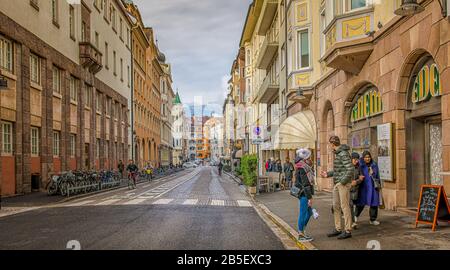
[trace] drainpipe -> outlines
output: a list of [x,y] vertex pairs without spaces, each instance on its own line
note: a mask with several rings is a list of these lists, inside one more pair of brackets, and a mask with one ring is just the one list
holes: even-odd
[[130,73],[131,81],[131,138],[132,142],[131,143],[132,153],[131,158],[134,162],[135,160],[135,148],[134,127],[134,66],[133,45],[133,39],[132,32],[135,31],[133,27],[130,34],[131,35],[130,39],[131,49],[130,47],[131,61]]

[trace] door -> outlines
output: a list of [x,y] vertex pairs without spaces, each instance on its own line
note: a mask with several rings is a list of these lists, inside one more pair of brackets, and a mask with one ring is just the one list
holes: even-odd
[[440,174],[443,170],[442,153],[442,126],[440,117],[432,117],[423,119],[418,118],[410,120],[410,126],[409,130],[410,139],[407,140],[408,150],[408,175],[407,179],[408,187],[408,206],[415,208],[417,205],[419,199],[421,186],[425,184],[442,185],[444,180]]

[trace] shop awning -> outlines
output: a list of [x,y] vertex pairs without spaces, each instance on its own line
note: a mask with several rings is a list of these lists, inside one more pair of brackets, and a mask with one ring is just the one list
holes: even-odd
[[289,117],[281,124],[279,129],[275,137],[274,143],[275,149],[280,150],[292,150],[300,148],[305,148],[316,149],[316,125],[315,116],[311,110],[301,112]]

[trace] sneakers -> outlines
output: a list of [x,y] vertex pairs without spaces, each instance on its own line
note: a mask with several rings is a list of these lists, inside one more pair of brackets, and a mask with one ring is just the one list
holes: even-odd
[[304,233],[299,233],[298,240],[299,242],[303,243],[310,242],[314,240],[313,238],[309,236]]
[[380,222],[379,222],[375,220],[376,221],[371,221],[369,222],[371,226],[372,225],[376,226],[380,225]]
[[351,232],[343,232],[336,238],[340,240],[351,238],[352,236]]
[[342,234],[342,232],[335,229],[334,231],[326,235],[329,237],[334,237],[338,236]]

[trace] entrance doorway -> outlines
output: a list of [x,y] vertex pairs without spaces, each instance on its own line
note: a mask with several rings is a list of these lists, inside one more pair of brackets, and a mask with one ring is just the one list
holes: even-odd
[[443,184],[443,177],[439,174],[443,171],[442,154],[442,125],[440,116],[433,117],[410,119],[410,138],[407,142],[408,146],[408,180],[408,207],[417,207],[417,203],[419,199],[421,186],[426,184],[441,185]]

